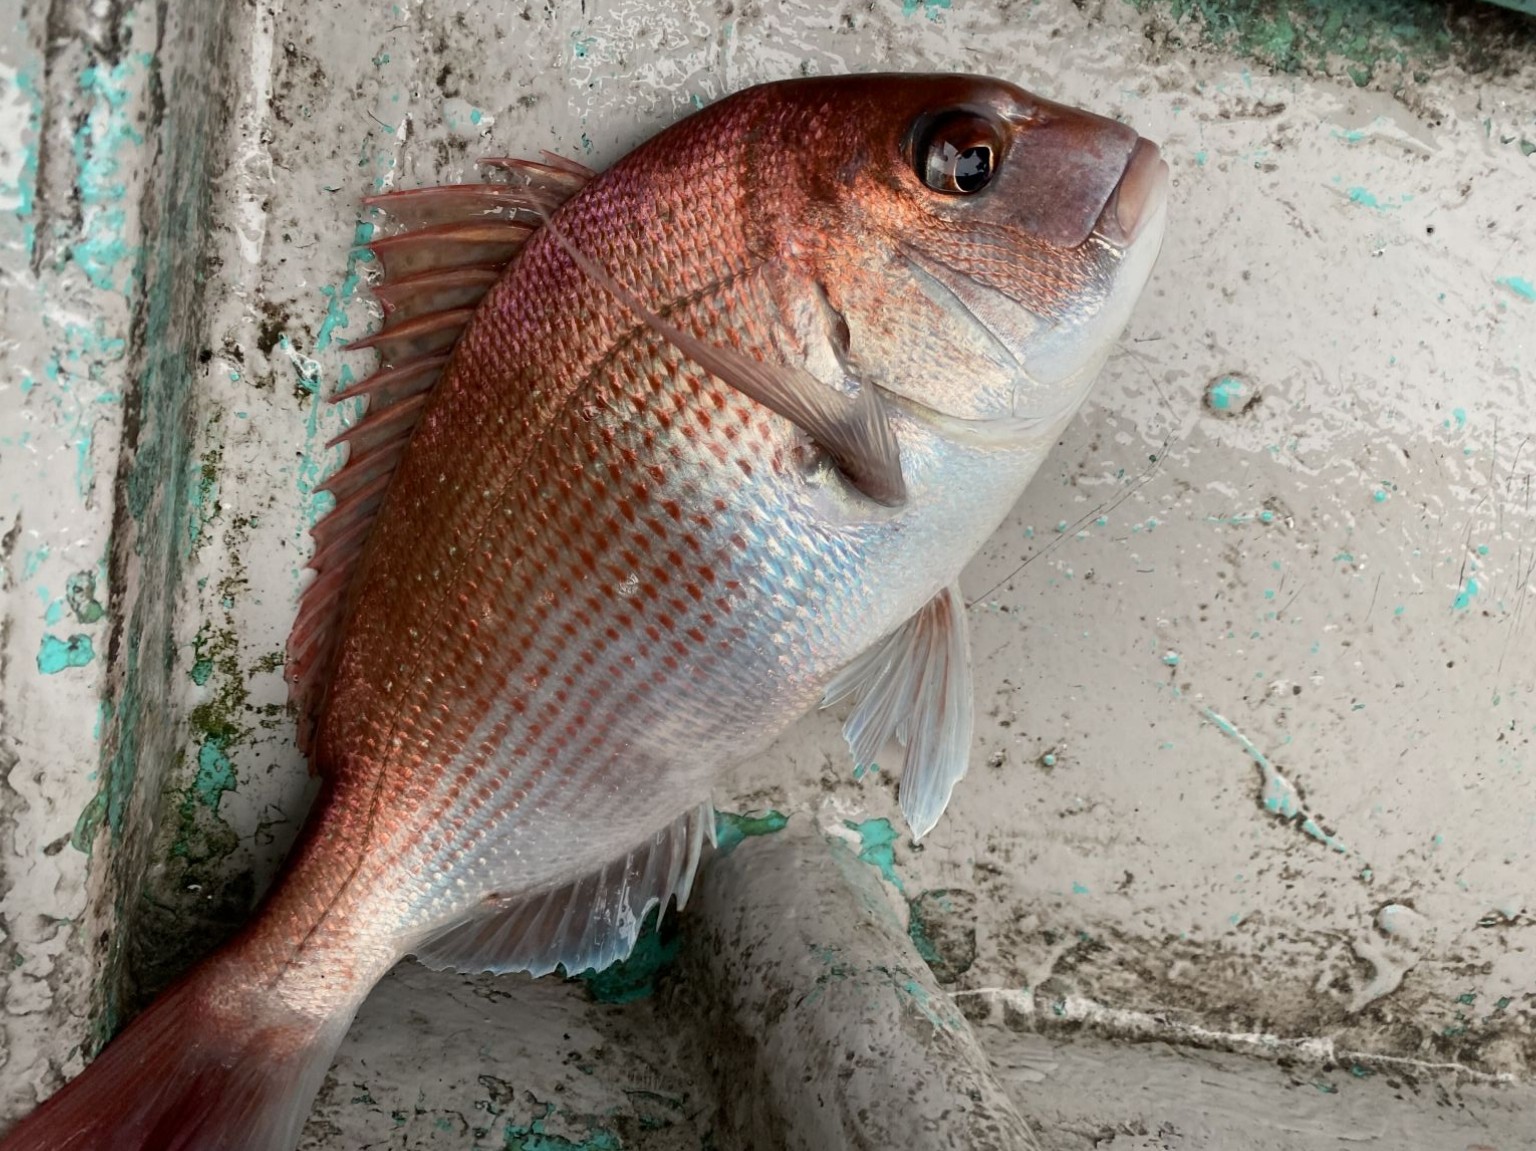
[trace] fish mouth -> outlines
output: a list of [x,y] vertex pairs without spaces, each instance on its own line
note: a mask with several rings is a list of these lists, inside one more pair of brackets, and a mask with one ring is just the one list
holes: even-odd
[[1146,139],[1138,139],[1119,181],[1111,193],[1094,228],[1094,233],[1121,250],[1127,249],[1140,237],[1148,222],[1156,216],[1167,195],[1169,169],[1156,144]]

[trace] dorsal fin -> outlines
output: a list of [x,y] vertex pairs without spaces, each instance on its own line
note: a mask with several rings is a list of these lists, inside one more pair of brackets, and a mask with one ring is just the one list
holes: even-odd
[[675,894],[680,910],[687,902],[704,842],[715,843],[714,808],[707,800],[628,854],[575,881],[547,891],[506,901],[493,900],[470,916],[436,932],[414,950],[415,958],[428,967],[466,972],[527,972],[538,977],[562,966],[569,976],[590,968],[599,971],[629,955],[645,917],[653,906],[664,908]]
[[350,345],[351,349],[374,348],[379,354],[378,371],[330,398],[330,402],[361,397],[366,400],[365,415],[331,442],[348,444],[348,461],[320,486],[337,500],[332,511],[313,528],[314,551],[308,566],[317,573],[302,593],[287,648],[286,677],[298,720],[300,746],[309,753],[332,672],[351,579],[392,476],[429,395],[475,309],[542,218],[582,188],[595,172],[546,152],[543,161],[494,158],[481,163],[512,175],[514,182],[448,185],[398,191],[365,198],[364,203],[384,213],[400,229],[369,244],[382,274],[371,287],[385,314],[379,331]]

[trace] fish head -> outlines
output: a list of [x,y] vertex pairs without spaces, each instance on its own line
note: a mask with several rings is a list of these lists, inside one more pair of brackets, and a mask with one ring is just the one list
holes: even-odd
[[1168,170],[1155,145],[1117,121],[1048,101],[1001,80],[955,75],[888,75],[802,81],[787,94],[812,109],[799,129],[806,136],[785,179],[799,194],[779,197],[792,205],[782,224],[788,247],[813,278],[831,312],[848,375],[932,417],[985,428],[988,438],[1023,436],[1058,423],[1078,405],[1125,325],[1159,254],[1166,217]]

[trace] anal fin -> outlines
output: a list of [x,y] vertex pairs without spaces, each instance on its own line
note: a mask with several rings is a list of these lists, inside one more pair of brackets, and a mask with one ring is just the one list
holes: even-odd
[[906,747],[899,793],[900,806],[916,840],[936,826],[955,786],[967,771],[974,720],[974,692],[970,665],[964,601],[957,586],[950,585],[899,628],[851,663],[828,687],[822,701],[823,708],[851,696],[857,703],[842,729],[858,764],[871,764],[883,746],[893,737]]
[[413,953],[427,967],[465,972],[527,972],[538,977],[563,967],[568,974],[603,969],[628,956],[651,907],[662,907],[675,895],[680,909],[687,902],[705,840],[714,845],[715,827],[712,804],[706,801],[625,855],[575,881],[547,891],[503,901],[492,900],[487,907],[432,934]]

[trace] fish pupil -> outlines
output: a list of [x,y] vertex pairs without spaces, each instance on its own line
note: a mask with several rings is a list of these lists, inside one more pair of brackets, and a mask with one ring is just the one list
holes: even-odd
[[990,147],[976,146],[961,152],[954,165],[954,182],[959,191],[969,194],[980,190],[990,181],[992,167],[992,155]]
[[930,190],[953,195],[971,195],[984,189],[991,181],[996,170],[1000,141],[997,127],[987,119],[970,113],[960,112],[929,123],[923,132],[921,123],[915,135],[919,145],[913,154],[918,175]]

